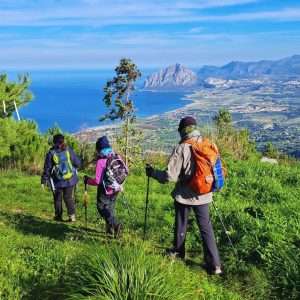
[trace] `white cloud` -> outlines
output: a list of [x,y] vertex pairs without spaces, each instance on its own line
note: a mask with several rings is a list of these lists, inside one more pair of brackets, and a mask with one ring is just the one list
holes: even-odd
[[296,7],[294,8],[285,8],[280,10],[266,11],[257,12],[249,13],[242,13],[233,15],[221,16],[215,16],[217,17],[210,19],[212,20],[213,19],[219,21],[243,21],[264,20],[285,21],[299,21],[300,17],[300,7]]
[[[113,67],[121,57],[127,56],[133,58],[140,66],[154,66],[171,64],[178,61],[191,66],[199,66],[203,64],[222,64],[232,59],[253,60],[260,58],[271,58],[285,56],[300,52],[300,33],[282,31],[275,35],[270,35],[270,32],[263,32],[259,34],[221,34],[193,33],[185,32],[170,34],[153,31],[150,36],[148,32],[114,33],[90,33],[79,35],[75,32],[66,36],[62,35],[51,38],[24,39],[6,35],[5,47],[0,47],[0,64],[1,68],[14,66],[18,68],[93,68]],[[290,48],[291,41],[295,41]],[[273,44],[277,45],[275,50]],[[281,40],[285,42],[280,44]]]
[[213,0],[207,1],[203,0],[205,1],[197,1],[199,2],[193,1],[195,2],[189,1],[184,1],[175,3],[175,4],[178,8],[191,9],[201,9],[210,8],[221,7],[230,6],[241,5],[258,2],[262,0]]
[[[62,1],[52,0],[4,0],[0,0],[0,67],[10,66],[49,67],[87,67],[112,66],[123,56],[133,57],[139,64],[156,65],[173,63],[177,61],[190,65],[199,65],[203,63],[222,63],[231,57],[237,59],[250,59],[264,52],[270,56],[282,52],[282,56],[294,53],[300,52],[299,29],[296,34],[286,32],[268,33],[248,33],[244,34],[208,33],[208,29],[217,22],[237,22],[252,22],[257,20],[274,21],[300,20],[300,7],[294,7],[265,11],[255,11],[221,15],[203,10],[207,8],[246,4],[260,0],[222,0],[176,1],[116,0],[112,1],[96,0],[66,0]],[[156,27],[144,29],[140,26],[120,26],[117,31],[107,28],[100,28],[107,25],[171,24],[182,23],[181,27],[172,26],[172,30],[167,26]],[[25,27],[21,30],[14,25],[21,25]],[[26,29],[26,26],[37,26],[33,29]],[[1,26],[12,26],[9,30]],[[78,26],[78,30],[73,28],[70,26]]]
[[193,13],[183,12],[176,10],[152,10],[137,12],[139,11],[132,11],[127,7],[127,14],[123,11],[113,15],[112,12],[92,11],[87,10],[83,11],[75,9],[65,12],[61,10],[51,11],[41,15],[39,11],[30,11],[25,13],[21,11],[0,11],[0,26],[88,26],[124,25],[128,24],[132,25],[145,24],[171,24],[188,23],[211,22],[229,22],[252,21],[258,20],[275,21],[298,21],[300,17],[300,8],[297,7],[293,8],[287,8],[279,10],[232,14],[226,15],[197,15]]
[[282,21],[293,20],[298,20],[300,15],[300,8],[299,6],[267,11],[256,11],[248,13],[242,13],[219,15],[201,13],[201,9],[206,8],[220,7],[232,5],[239,5],[261,1],[259,0],[229,0],[177,1],[147,1],[143,0],[138,2],[133,0],[121,1],[117,0],[113,1],[87,0],[76,1],[72,2],[70,0],[62,2],[49,1],[45,6],[44,1],[37,1],[35,6],[31,5],[21,8],[2,8],[0,3],[0,26],[20,25],[29,26],[58,26],[91,25],[99,26],[123,24],[165,24],[184,23],[207,22],[226,22],[239,21],[266,20]]
[[204,31],[204,28],[202,27],[194,27],[190,29],[189,32],[192,33],[200,33]]

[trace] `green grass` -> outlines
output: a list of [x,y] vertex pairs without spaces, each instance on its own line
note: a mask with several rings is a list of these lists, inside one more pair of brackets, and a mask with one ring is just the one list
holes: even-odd
[[173,202],[169,194],[172,189],[172,184],[163,186],[151,180],[149,216],[149,228],[146,242],[142,242],[146,180],[142,170],[136,170],[132,172],[126,184],[125,193],[119,197],[116,210],[119,218],[125,226],[124,234],[119,241],[111,241],[106,238],[104,232],[104,223],[97,215],[95,205],[95,188],[89,186],[88,231],[84,226],[84,210],[82,204],[82,184],[77,189],[77,211],[78,221],[74,224],[53,222],[53,203],[51,194],[40,189],[39,178],[12,171],[0,174],[0,299],[161,299],[299,299],[300,295],[300,202],[300,166],[272,166],[254,161],[228,161],[229,176],[225,190],[215,195],[215,203],[222,214],[229,234],[238,252],[238,259],[234,254],[227,240],[215,211],[211,211],[216,236],[226,273],[222,278],[209,277],[201,268],[202,258],[201,242],[193,216],[191,216],[187,238],[188,257],[185,263],[163,257],[163,248],[171,246],[173,235]]
[[[53,211],[51,194],[41,190],[38,176],[30,176],[12,171],[1,173],[0,184],[1,197],[0,204],[0,299],[134,299],[240,299],[239,295],[225,287],[219,282],[210,281],[204,272],[193,271],[182,263],[164,258],[150,241],[142,242],[140,225],[143,218],[140,210],[143,206],[143,195],[142,190],[136,199],[129,197],[130,205],[135,207],[134,212],[138,218],[129,220],[129,213],[123,208],[121,199],[118,205],[118,210],[120,218],[127,226],[122,239],[118,241],[107,240],[104,234],[104,222],[98,219],[95,209],[95,191],[90,187],[90,199],[88,211],[89,227],[86,232],[84,225],[84,212],[81,201],[82,197],[82,190],[77,191],[78,201],[77,209],[78,219],[77,224],[59,223],[52,221]],[[131,184],[129,179],[128,186],[128,192]],[[133,228],[139,228],[135,232]]]

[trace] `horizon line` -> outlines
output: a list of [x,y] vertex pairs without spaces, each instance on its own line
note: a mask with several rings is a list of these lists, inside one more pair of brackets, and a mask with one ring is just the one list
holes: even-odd
[[[23,67],[20,68],[16,67],[7,67],[0,69],[0,73],[15,72],[28,73],[32,72],[53,71],[63,72],[68,71],[108,71],[113,72],[117,65],[112,66],[98,66],[100,67],[90,66],[83,67],[77,66],[66,66],[60,67],[62,66],[52,67],[48,66],[34,67],[29,68]],[[176,62],[166,65],[162,65],[144,66],[138,68],[142,70],[161,69],[178,64],[182,65],[191,69],[199,69],[204,66],[212,66],[221,67],[233,62],[248,63],[252,63],[266,61],[275,61],[293,57],[296,56],[300,56],[300,54],[295,53],[290,55],[285,56],[281,56],[275,59],[268,59],[262,58],[255,60],[235,60],[233,59],[221,64],[203,64],[198,66],[192,66],[187,64]]]

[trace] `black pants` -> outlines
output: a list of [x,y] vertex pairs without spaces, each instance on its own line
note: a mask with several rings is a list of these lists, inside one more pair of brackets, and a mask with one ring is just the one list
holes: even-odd
[[75,210],[74,193],[74,186],[70,186],[72,187],[61,188],[57,188],[54,193],[54,200],[55,216],[61,219],[63,212],[62,200],[64,200],[67,210],[69,216],[75,214]]
[[115,204],[117,196],[118,195],[108,196],[107,196],[103,194],[98,194],[97,199],[97,209],[99,213],[104,219],[108,227],[111,228],[115,227],[118,223],[118,222],[115,216]]
[[194,211],[199,229],[201,238],[203,243],[204,259],[207,265],[211,267],[215,267],[221,265],[218,251],[216,243],[213,229],[209,214],[209,205],[207,204],[194,206],[186,205],[181,204],[175,201],[175,225],[174,246],[174,250],[178,253],[181,258],[185,258],[185,240],[187,228],[188,221],[188,217],[191,209]]

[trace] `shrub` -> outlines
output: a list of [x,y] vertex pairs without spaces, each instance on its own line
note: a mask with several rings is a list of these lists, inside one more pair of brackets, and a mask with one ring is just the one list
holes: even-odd
[[33,122],[24,120],[18,122],[10,118],[0,119],[0,167],[5,169],[9,168],[32,169],[37,169],[41,167],[44,157],[44,153],[46,149],[46,144],[45,140],[41,134],[39,134],[37,125]]
[[172,300],[189,299],[195,299],[195,288],[193,280],[188,280],[189,272],[181,268],[179,274],[174,264],[170,264],[168,260],[152,254],[147,253],[146,249],[140,245],[137,244],[129,246],[121,247],[117,245],[113,245],[99,249],[100,251],[91,256],[85,255],[79,259],[72,262],[67,271],[63,290],[63,294],[69,299],[112,299],[116,300],[133,299],[168,299]]

